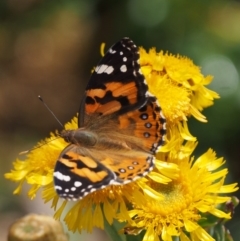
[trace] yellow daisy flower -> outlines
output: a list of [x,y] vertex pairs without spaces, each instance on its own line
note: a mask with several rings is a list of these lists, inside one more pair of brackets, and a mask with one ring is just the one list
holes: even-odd
[[154,48],[151,48],[148,54],[143,48],[140,48],[140,64],[145,77],[149,85],[150,91],[152,93],[158,98],[164,111],[164,113],[168,121],[176,123],[183,120],[187,120],[188,116],[192,115],[201,122],[206,122],[205,117],[198,111],[201,111],[205,108],[213,104],[213,100],[220,97],[217,93],[208,89],[203,86],[210,84],[212,80],[212,76],[208,76],[204,77],[200,71],[200,68],[193,64],[192,60],[191,60],[186,57],[172,55],[167,53],[165,55],[162,50],[158,54]]
[[215,92],[204,87],[212,82],[212,76],[208,76],[204,77],[200,71],[200,68],[193,64],[191,60],[185,57],[171,55],[167,53],[165,54],[161,50],[158,54],[154,48],[150,49],[148,54],[144,48],[140,48],[140,65],[149,87],[150,92],[156,96],[160,103],[167,121],[168,129],[168,141],[174,141],[171,139],[183,138],[186,140],[197,140],[189,133],[186,122],[188,117],[193,116],[198,120],[202,122],[207,122],[206,117],[202,115],[201,111],[205,108],[213,104],[213,100],[219,98],[219,95]]
[[[174,236],[180,237],[180,241],[215,241],[199,224],[199,221],[206,219],[206,214],[215,216],[219,218],[230,219],[231,217],[230,213],[226,213],[218,209],[218,205],[226,202],[230,200],[230,196],[221,196],[221,194],[231,193],[237,190],[237,184],[224,185],[224,181],[228,172],[226,168],[220,169],[224,163],[223,158],[217,158],[214,152],[210,149],[195,161],[188,155],[195,147],[194,143],[189,143],[182,148],[178,157],[174,154],[168,158],[168,162],[172,161],[178,165],[180,170],[178,178],[174,180],[166,185],[157,183],[151,181],[147,184],[163,196],[162,200],[154,198],[154,196],[142,194],[141,202],[133,196],[132,200],[133,208],[128,213],[132,220],[124,231],[129,234],[136,234],[143,230],[147,230],[142,241],[158,241],[160,236],[162,241],[172,241]],[[119,215],[120,221],[124,220],[123,216]]]

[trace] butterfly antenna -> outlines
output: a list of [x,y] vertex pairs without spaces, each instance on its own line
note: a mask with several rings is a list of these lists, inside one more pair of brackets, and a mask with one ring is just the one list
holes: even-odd
[[[56,116],[53,112],[44,101],[42,97],[39,95],[38,97],[39,99],[44,105],[47,109],[52,115],[55,119],[61,126],[62,128],[63,126],[63,125]],[[55,138],[49,141],[35,147],[25,151],[20,152],[19,155],[21,155],[29,153],[31,151],[41,147],[61,137],[59,136],[61,135],[58,136]]]
[[57,137],[51,140],[40,145],[38,145],[35,147],[25,151],[20,152],[19,155],[23,155],[29,153],[31,151],[41,147],[61,137],[59,136],[57,136]]
[[44,105],[47,109],[52,115],[55,119],[61,126],[62,128],[63,126],[63,125],[53,112],[44,101],[40,95],[38,97],[39,99]]

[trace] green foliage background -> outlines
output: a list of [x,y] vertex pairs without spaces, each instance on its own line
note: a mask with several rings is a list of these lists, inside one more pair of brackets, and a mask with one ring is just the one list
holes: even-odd
[[[77,112],[84,89],[90,75],[90,71],[100,58],[100,43],[105,42],[109,46],[125,36],[132,38],[136,44],[147,49],[154,46],[159,50],[163,50],[175,54],[186,55],[202,68],[203,73],[216,76],[210,87],[221,95],[221,99],[215,101],[215,105],[205,110],[203,114],[207,116],[208,124],[200,123],[193,119],[189,121],[189,128],[191,133],[198,138],[199,144],[196,152],[196,156],[204,152],[210,147],[214,149],[219,157],[223,156],[227,161],[226,165],[229,169],[229,182],[240,182],[240,90],[239,85],[240,57],[240,1],[226,0],[197,0],[193,1],[181,0],[125,0],[119,1],[101,0],[95,1],[77,0],[0,0],[0,158],[1,171],[0,182],[0,221],[10,213],[24,214],[24,208],[19,201],[19,197],[13,196],[12,191],[16,186],[5,180],[2,174],[9,171],[12,167],[12,162],[17,157],[19,152],[30,148],[39,140],[47,136],[49,132],[59,128],[58,124],[36,98],[40,93],[63,124],[70,119]],[[234,219],[227,224],[235,240],[240,236],[240,211],[236,210]]]

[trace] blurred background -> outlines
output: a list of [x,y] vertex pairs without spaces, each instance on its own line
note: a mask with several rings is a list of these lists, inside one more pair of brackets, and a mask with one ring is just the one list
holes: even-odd
[[[90,71],[100,58],[100,43],[105,42],[108,47],[123,37],[127,36],[133,39],[136,44],[147,49],[154,46],[159,50],[163,50],[175,54],[186,55],[202,68],[204,75],[214,75],[214,82],[208,87],[220,93],[221,99],[215,101],[215,105],[205,110],[203,114],[207,116],[207,125],[190,118],[189,125],[190,132],[198,138],[199,144],[194,155],[199,156],[211,146],[217,153],[218,157],[223,156],[227,161],[226,165],[229,169],[229,173],[227,183],[234,182],[240,183],[240,91],[239,82],[240,60],[240,0],[197,0],[193,1],[181,0],[125,0],[119,1],[101,0],[95,1],[79,0],[0,0],[0,7],[0,235],[0,240],[6,240],[6,232],[8,227],[13,220],[29,212],[37,212],[51,215],[52,211],[48,204],[43,204],[40,198],[31,201],[26,196],[28,186],[19,197],[11,194],[17,185],[4,179],[3,174],[10,171],[13,162],[21,151],[29,149],[38,141],[48,136],[50,132],[61,128],[36,97],[40,94],[63,124],[72,118],[77,112],[83,92],[90,75]],[[240,208],[235,211],[235,217],[227,225],[235,240],[239,240],[240,232]],[[107,240],[102,231],[97,240]],[[91,240],[90,236],[84,236],[84,240]],[[234,195],[239,197],[239,192]]]

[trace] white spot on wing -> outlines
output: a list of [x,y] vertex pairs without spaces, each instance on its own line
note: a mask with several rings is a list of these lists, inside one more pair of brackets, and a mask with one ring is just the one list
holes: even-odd
[[120,55],[123,55],[123,53],[124,52],[120,51]]
[[99,74],[103,73],[107,68],[109,66],[105,65],[99,65],[101,66],[97,66],[95,71]]
[[55,189],[58,190],[62,190],[62,187],[60,186],[55,186]]
[[111,74],[114,70],[115,69],[111,66],[109,66],[104,72],[108,74]]
[[123,61],[126,62],[127,61],[127,57],[123,57]]
[[71,190],[72,191],[76,191],[76,187],[72,187]]
[[126,72],[127,70],[127,69],[126,65],[122,65],[120,68],[121,72]]
[[83,184],[79,181],[75,181],[74,184],[75,187],[79,187]]
[[67,182],[71,180],[70,176],[64,175],[61,173],[57,171],[58,172],[54,172],[54,177],[62,181],[66,181]]
[[109,53],[113,54],[117,52],[116,51],[110,48],[109,51]]
[[90,192],[93,192],[97,190],[96,188],[92,188],[91,190],[90,188]]
[[114,70],[115,69],[111,66],[106,65],[102,64],[104,65],[100,65],[95,68],[95,72],[98,74],[106,73],[107,74],[111,74]]

